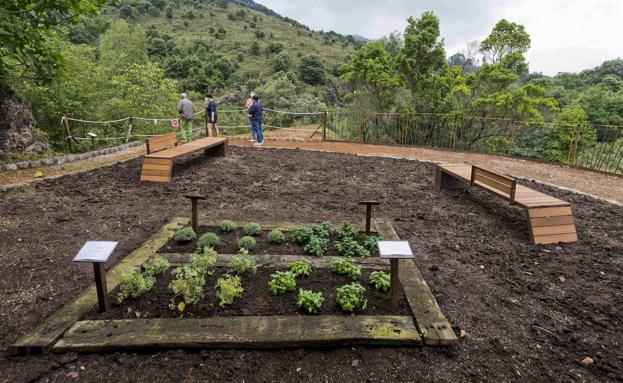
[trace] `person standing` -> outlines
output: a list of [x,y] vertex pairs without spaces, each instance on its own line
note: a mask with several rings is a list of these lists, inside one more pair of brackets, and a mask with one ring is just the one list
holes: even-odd
[[262,129],[263,117],[263,107],[257,95],[254,95],[252,98],[254,102],[252,106],[249,109],[249,113],[254,132],[256,136],[256,141],[253,146],[263,146],[263,133]]
[[218,137],[220,134],[217,123],[218,117],[216,104],[213,100],[212,94],[208,94],[206,97],[206,116],[207,120],[208,136],[211,137],[213,136],[212,129],[214,128]]
[[193,129],[194,107],[193,103],[188,99],[186,93],[183,93],[180,95],[181,99],[177,107],[180,119],[180,129],[178,137],[178,142],[188,142],[192,141],[193,135]]
[[251,134],[250,137],[249,142],[256,142],[256,137],[255,133],[251,119],[251,114],[250,116],[249,111],[250,107],[254,104],[253,96],[255,96],[255,91],[251,91],[250,93],[250,97],[246,100],[245,106],[247,113],[248,120]]

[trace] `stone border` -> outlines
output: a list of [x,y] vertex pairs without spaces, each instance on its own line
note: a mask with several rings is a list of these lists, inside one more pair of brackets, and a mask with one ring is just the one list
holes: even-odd
[[24,161],[13,163],[4,164],[0,169],[7,171],[16,171],[22,169],[37,168],[47,166],[60,165],[62,164],[76,162],[90,158],[97,157],[114,153],[133,147],[137,147],[143,145],[143,142],[139,141],[134,141],[129,143],[120,145],[115,147],[106,148],[88,152],[49,158],[44,158],[36,160]]

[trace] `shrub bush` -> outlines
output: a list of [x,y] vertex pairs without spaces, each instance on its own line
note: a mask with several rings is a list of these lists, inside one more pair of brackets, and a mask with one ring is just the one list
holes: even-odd
[[370,252],[366,248],[358,244],[356,240],[347,237],[335,243],[335,248],[338,253],[344,256],[349,257],[370,257]]
[[337,302],[343,311],[351,312],[358,308],[364,311],[367,306],[367,300],[363,298],[366,290],[363,286],[356,282],[354,282],[343,286],[337,289]]
[[272,243],[279,244],[283,243],[285,241],[285,237],[283,233],[278,229],[273,229],[268,235],[268,241]]
[[321,307],[324,300],[323,294],[320,292],[314,292],[310,290],[299,289],[299,292],[297,300],[297,304],[299,308],[305,311],[310,314],[317,314]]
[[[201,270],[190,265],[187,265],[176,268],[173,272],[173,274],[176,278],[168,285],[175,295],[170,306],[171,309],[177,309],[180,311],[184,311],[186,306],[195,304],[204,297],[203,287],[205,283],[205,274]],[[177,304],[175,304],[175,299],[181,296],[183,300]]]
[[217,253],[212,248],[206,247],[201,253],[197,253],[192,255],[189,263],[191,267],[196,269],[205,275],[211,275],[212,271],[212,268],[216,261],[217,257]]
[[296,279],[297,278],[304,276],[310,276],[312,271],[311,263],[308,261],[295,261],[297,262],[292,262],[288,264],[289,271],[293,273]]
[[119,291],[117,295],[117,301],[120,303],[129,298],[137,298],[151,289],[155,282],[155,278],[151,275],[142,273],[137,267],[131,271],[123,274],[120,278]]
[[304,247],[304,252],[308,254],[320,257],[324,254],[327,248],[328,240],[320,237],[312,236],[309,241]]
[[196,234],[192,228],[190,227],[186,227],[176,231],[174,235],[174,239],[178,242],[187,242],[192,240],[196,238]]
[[313,231],[311,229],[303,227],[299,227],[301,228],[296,228],[291,231],[291,235],[294,242],[299,245],[303,246],[307,244],[313,235]]
[[256,272],[256,259],[248,253],[247,249],[241,249],[237,255],[233,256],[229,263],[229,269],[237,274],[241,275],[250,270],[254,275]]
[[155,276],[159,275],[166,271],[170,266],[169,261],[162,256],[156,255],[144,264],[143,267],[144,273],[148,275]]
[[243,227],[243,230],[244,234],[252,236],[256,236],[260,235],[262,231],[261,227],[258,223],[252,222],[250,222]]
[[347,257],[342,259],[333,258],[330,263],[331,266],[337,274],[343,275],[347,275],[354,279],[358,279],[361,274],[361,267],[353,264],[352,258]]
[[220,222],[219,226],[221,231],[226,232],[230,232],[234,231],[237,227],[237,226],[233,221],[229,220],[224,220]]
[[256,245],[256,239],[251,236],[244,236],[238,240],[238,245],[240,249],[244,249],[249,251],[254,249]]
[[332,224],[330,221],[326,221],[319,224],[315,224],[310,227],[312,231],[315,236],[323,238],[328,239],[333,230],[332,229]]
[[233,303],[234,299],[241,296],[244,290],[241,285],[241,278],[238,276],[233,276],[229,274],[225,274],[225,275],[217,280],[217,296],[219,299],[219,306],[222,307]]
[[390,275],[382,271],[375,271],[370,274],[370,282],[378,291],[388,292],[390,288]]
[[338,231],[338,236],[340,240],[347,238],[349,238],[356,239],[359,233],[359,227],[356,225],[347,220],[343,222],[342,226]]
[[362,245],[366,249],[371,253],[377,250],[378,250],[378,241],[383,239],[381,238],[383,237],[369,236],[365,235]]
[[219,238],[216,234],[211,232],[208,232],[200,236],[197,242],[197,248],[198,250],[202,250],[207,247],[212,248],[216,247],[220,242]]
[[293,273],[289,272],[278,272],[272,273],[269,280],[268,285],[269,290],[272,295],[278,295],[287,293],[294,290],[296,286],[296,281]]

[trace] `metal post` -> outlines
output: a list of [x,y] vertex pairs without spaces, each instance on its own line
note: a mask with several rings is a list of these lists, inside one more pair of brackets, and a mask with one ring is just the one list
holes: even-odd
[[390,272],[390,286],[391,304],[393,308],[398,308],[398,302],[399,280],[398,276],[399,262],[398,264],[399,259],[391,259],[390,262],[391,271]]
[[108,310],[109,306],[110,306],[108,292],[106,282],[106,274],[103,267],[103,263],[95,262],[94,261],[93,266],[95,275],[95,279],[98,301],[98,312],[102,313]]

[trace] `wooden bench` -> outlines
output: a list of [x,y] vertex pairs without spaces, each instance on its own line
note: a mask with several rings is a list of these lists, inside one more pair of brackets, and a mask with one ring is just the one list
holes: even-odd
[[177,140],[176,133],[171,133],[150,138],[146,141],[147,155],[144,157],[140,180],[141,181],[161,182],[165,183],[171,180],[173,165],[174,160],[187,155],[203,150],[205,151],[206,155],[215,156],[226,156],[228,153],[228,140],[225,138],[217,138],[209,137],[178,145]]
[[575,223],[571,208],[570,203],[518,184],[515,179],[494,173],[480,167],[466,164],[442,164],[437,166],[435,184],[440,189],[464,189],[474,185],[525,209],[527,216],[531,239],[534,244],[549,244],[561,242],[577,242],[577,236]]

